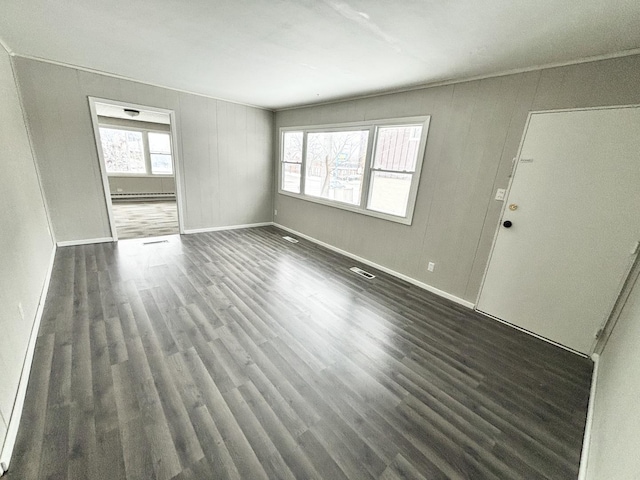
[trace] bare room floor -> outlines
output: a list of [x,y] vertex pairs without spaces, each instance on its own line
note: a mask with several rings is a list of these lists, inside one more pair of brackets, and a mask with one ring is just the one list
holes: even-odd
[[120,239],[125,239],[151,237],[175,234],[179,233],[178,224],[176,201],[161,201],[114,201],[112,205],[119,240]]
[[8,479],[258,479],[273,478],[306,479],[565,479],[577,477],[592,367],[591,362],[377,271],[375,280],[366,280],[348,271],[355,262],[303,240],[295,245],[282,240],[283,231],[267,227],[171,237],[164,243],[123,242],[59,248],[38,339],[22,422]]

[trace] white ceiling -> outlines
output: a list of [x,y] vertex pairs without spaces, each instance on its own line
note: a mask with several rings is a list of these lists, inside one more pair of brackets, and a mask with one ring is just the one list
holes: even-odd
[[16,54],[38,57],[111,73],[146,82],[274,109],[439,82],[493,74],[626,51],[640,47],[640,1],[636,0],[271,0],[134,0],[83,1],[79,0],[1,0],[0,37]]

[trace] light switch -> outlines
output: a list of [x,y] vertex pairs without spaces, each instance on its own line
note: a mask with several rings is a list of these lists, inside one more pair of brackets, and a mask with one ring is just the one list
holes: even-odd
[[506,192],[506,189],[497,189],[496,193],[495,200],[502,201],[504,200]]

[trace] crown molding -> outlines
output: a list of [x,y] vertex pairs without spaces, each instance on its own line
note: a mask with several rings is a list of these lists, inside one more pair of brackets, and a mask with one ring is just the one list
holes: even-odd
[[257,109],[272,112],[275,110],[269,108],[222,98],[182,89],[145,81],[113,73],[90,68],[31,55],[9,52],[13,56],[18,57],[73,69],[85,72],[109,77],[145,85],[202,97],[210,99]]
[[503,71],[489,74],[452,79],[415,85],[407,87],[403,87],[375,92],[368,94],[342,97],[322,102],[315,102],[274,109],[275,112],[280,112],[304,108],[328,105],[332,104],[377,97],[420,90],[428,88],[451,85],[494,78],[555,68],[618,58],[636,55],[640,55],[640,48],[636,48],[613,53],[587,57],[568,61],[545,64]]

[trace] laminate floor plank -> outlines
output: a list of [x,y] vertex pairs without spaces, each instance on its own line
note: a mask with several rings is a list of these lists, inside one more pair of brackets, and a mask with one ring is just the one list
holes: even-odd
[[428,480],[420,472],[417,468],[416,468],[406,459],[402,455],[398,454],[396,458],[385,470],[378,480]]
[[593,363],[367,266],[377,278],[368,281],[348,271],[356,262],[305,240],[293,245],[282,238],[286,233],[273,227],[162,237],[167,242],[147,244],[142,240],[58,248],[41,324],[20,428],[8,480],[69,479],[161,480],[276,479],[416,479],[577,479]]
[[39,335],[35,348],[33,362],[40,367],[32,370],[28,388],[35,393],[31,394],[30,401],[25,403],[21,420],[20,431],[22,436],[29,436],[28,440],[18,441],[14,447],[13,458],[21,459],[11,464],[11,475],[16,479],[37,479],[40,468],[42,453],[45,443],[45,432],[46,420],[49,408],[47,408],[47,393],[49,389],[51,367],[54,350],[54,334]]
[[206,406],[202,405],[193,410],[192,420],[201,444],[205,446],[204,451],[213,475],[205,478],[226,479],[235,480],[243,478],[228,450],[225,442]]
[[300,453],[300,448],[297,442],[297,437],[308,429],[305,428],[299,432],[290,432],[285,425],[272,408],[273,402],[268,398],[263,397],[259,391],[252,382],[242,386],[238,389],[255,417],[260,423],[277,449],[279,454],[287,464],[295,478],[321,478],[306,456]]

